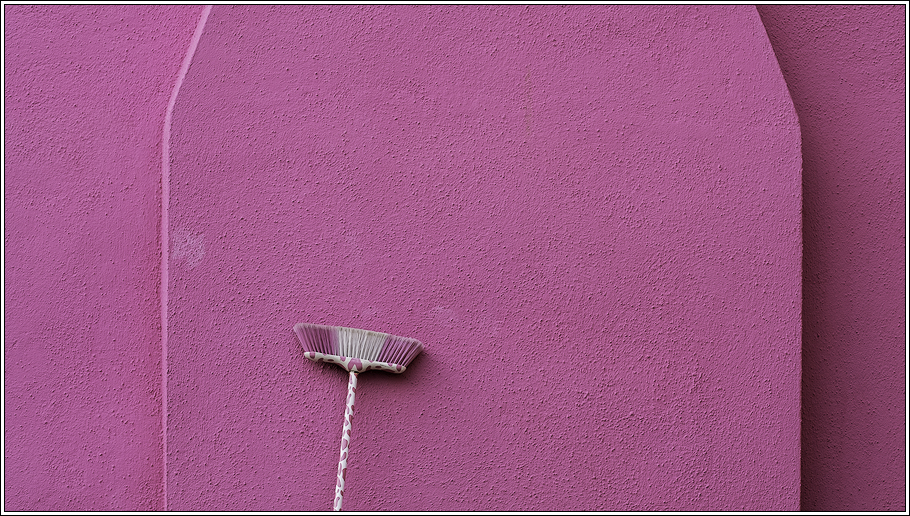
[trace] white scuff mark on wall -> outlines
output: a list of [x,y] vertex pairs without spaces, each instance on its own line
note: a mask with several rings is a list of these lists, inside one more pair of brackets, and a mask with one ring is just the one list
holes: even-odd
[[461,318],[457,312],[446,306],[437,306],[430,310],[430,314],[434,324],[448,328],[453,328],[461,323]]
[[173,236],[171,240],[171,256],[175,262],[183,261],[189,269],[193,269],[201,262],[205,255],[205,239],[204,234],[193,232],[183,228],[173,230]]

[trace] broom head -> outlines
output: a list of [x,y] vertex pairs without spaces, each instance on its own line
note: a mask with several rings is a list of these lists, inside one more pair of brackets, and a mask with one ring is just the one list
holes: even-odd
[[402,373],[408,364],[424,349],[422,343],[415,339],[360,329],[302,323],[294,325],[294,330],[303,348],[305,357],[316,362],[327,362],[336,364],[350,372],[360,372],[373,369],[396,373]]

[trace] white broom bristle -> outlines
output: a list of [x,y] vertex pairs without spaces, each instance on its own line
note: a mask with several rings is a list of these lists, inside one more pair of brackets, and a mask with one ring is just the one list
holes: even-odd
[[366,330],[338,327],[339,345],[339,355],[347,357],[354,357],[369,360],[376,360],[388,335],[381,333]]

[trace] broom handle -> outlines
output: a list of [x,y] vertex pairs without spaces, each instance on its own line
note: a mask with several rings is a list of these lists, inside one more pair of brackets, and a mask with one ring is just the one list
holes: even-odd
[[333,507],[334,511],[340,511],[342,506],[349,447],[351,438],[352,424],[352,420],[354,413],[355,392],[357,384],[357,371],[350,371],[349,376],[342,440],[340,450],[340,456],[338,466],[335,496]]

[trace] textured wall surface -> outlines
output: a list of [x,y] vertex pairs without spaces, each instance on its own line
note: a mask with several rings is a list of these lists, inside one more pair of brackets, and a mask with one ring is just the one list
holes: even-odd
[[348,510],[797,509],[799,500],[800,259],[800,136],[795,113],[760,19],[754,7],[491,6],[215,6],[174,109],[170,187],[168,458],[161,465],[158,312],[158,143],[167,97],[202,7],[7,7],[6,350],[7,509],[158,509],[162,467],[166,465],[168,508],[175,510],[326,510],[331,506],[346,382],[343,370],[306,361],[290,328],[298,321],[376,329],[420,339],[427,347],[402,376],[366,372],[360,379],[345,503]]
[[366,373],[360,380],[344,508],[352,510],[797,509],[799,496],[800,158],[797,118],[755,7],[673,7],[215,6],[175,109],[171,185],[169,505],[172,510],[325,510],[331,506],[347,375],[339,368],[305,361],[290,327],[300,321],[379,330],[422,339],[427,349],[402,376]]
[[158,223],[161,125],[166,103],[200,8],[193,6],[42,6],[4,5],[5,69],[5,254],[4,403],[5,445],[4,473],[6,510],[155,510],[161,508],[160,336],[158,298],[159,270]]
[[803,402],[802,509],[814,511],[850,510],[857,511],[906,510],[905,315],[905,106],[905,6],[764,6],[758,7],[791,92],[802,128],[804,195]]

